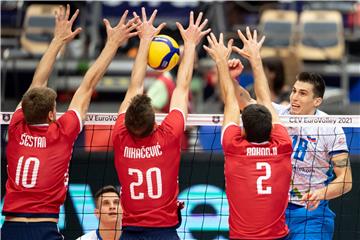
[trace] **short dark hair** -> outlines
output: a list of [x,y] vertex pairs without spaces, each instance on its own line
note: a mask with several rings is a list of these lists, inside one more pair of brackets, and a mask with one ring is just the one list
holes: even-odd
[[242,114],[242,118],[243,126],[245,130],[246,134],[246,138],[249,142],[253,142],[260,143],[269,140],[272,128],[272,116],[269,110],[265,106],[258,104],[251,104],[244,108]]
[[108,186],[105,186],[98,190],[95,194],[95,203],[97,208],[98,206],[98,201],[101,196],[105,193],[112,192],[116,193],[119,198],[120,198],[120,196],[119,192],[115,187],[111,185],[106,185]]
[[48,113],[54,109],[56,99],[57,95],[55,91],[49,88],[45,87],[37,87],[33,88],[26,92],[22,98],[22,108],[27,124],[41,124],[47,122]]
[[139,94],[132,98],[130,105],[127,110],[125,116],[125,125],[128,131],[133,135],[140,137],[145,137],[151,134],[153,130],[155,122],[155,113],[153,108],[151,104],[151,99],[147,95]]
[[325,84],[324,80],[321,75],[320,75],[316,73],[305,72],[301,72],[296,76],[296,80],[299,81],[309,83],[312,85],[313,85],[313,92],[315,97],[319,97],[323,98],[325,90]]

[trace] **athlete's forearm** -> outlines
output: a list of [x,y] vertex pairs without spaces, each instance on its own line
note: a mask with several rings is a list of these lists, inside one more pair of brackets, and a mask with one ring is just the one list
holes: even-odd
[[[179,66],[176,83],[176,87],[182,89],[186,92],[188,92],[190,87],[190,83],[192,79],[194,61],[195,57],[195,51],[196,45],[193,43],[186,43],[185,41],[184,46],[184,53],[183,58]],[[186,94],[188,93],[183,93]]]
[[320,199],[326,200],[330,200],[338,197],[350,191],[352,187],[352,182],[347,182],[345,177],[343,176],[338,176],[340,177],[336,177],[333,181],[329,183],[329,185],[316,191],[319,193]]
[[85,88],[85,90],[91,90],[95,89],[96,86],[107,70],[108,67],[116,54],[118,47],[115,43],[107,42],[104,48],[99,56],[87,72],[84,77],[84,79],[80,86],[81,87]]
[[135,60],[132,73],[131,74],[131,81],[129,87],[129,89],[134,89],[138,95],[139,94],[142,93],[143,89],[144,81],[146,73],[147,66],[147,62],[148,54],[150,46],[152,39],[150,38],[141,38],[140,41],[139,47]]
[[62,40],[54,38],[51,42],[48,48],[42,57],[38,65],[37,66],[32,82],[29,89],[33,88],[34,87],[46,87],[48,82],[49,77],[52,71],[55,64],[56,58],[61,49],[64,45],[64,43]]
[[260,55],[250,60],[250,62],[253,70],[254,78],[254,89],[256,96],[257,100],[260,104],[264,104],[266,102],[271,102],[271,98],[270,91],[266,77],[264,71],[261,58]]

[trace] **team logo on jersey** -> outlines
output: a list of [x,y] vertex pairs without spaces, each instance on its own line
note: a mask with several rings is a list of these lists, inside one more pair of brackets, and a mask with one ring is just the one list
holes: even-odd
[[3,120],[4,122],[8,122],[10,119],[10,114],[3,114]]

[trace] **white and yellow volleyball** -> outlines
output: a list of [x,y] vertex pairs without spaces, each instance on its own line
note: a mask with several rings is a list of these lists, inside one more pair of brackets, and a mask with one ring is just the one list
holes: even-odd
[[150,45],[149,53],[148,58],[148,65],[155,70],[163,72],[168,71],[175,67],[179,60],[180,56],[178,43],[172,38],[166,35],[156,35],[153,39]]

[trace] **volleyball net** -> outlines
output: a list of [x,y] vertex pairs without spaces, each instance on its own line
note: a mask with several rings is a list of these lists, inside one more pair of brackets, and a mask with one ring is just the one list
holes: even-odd
[[[189,114],[187,122],[187,128],[182,147],[181,164],[179,174],[179,200],[185,201],[185,207],[182,211],[182,224],[178,229],[179,239],[228,239],[229,224],[228,226],[229,207],[225,192],[224,161],[220,140],[223,115],[219,114]],[[75,239],[84,233],[98,228],[98,220],[94,214],[95,203],[94,198],[95,191],[108,184],[119,186],[118,180],[114,166],[111,133],[118,114],[106,113],[92,113],[87,115],[84,129],[75,144],[69,172],[70,178],[68,195],[65,203],[61,208],[59,227],[66,239]],[[352,190],[348,193],[330,201],[331,208],[336,214],[334,239],[360,239],[360,115],[330,115],[321,117],[315,116],[281,116],[281,120],[287,128],[313,129],[315,133],[306,135],[302,141],[315,142],[324,135],[332,136],[338,132],[330,130],[325,133],[319,132],[318,128],[328,128],[341,127],[344,131],[343,138],[348,147],[353,177]],[[1,125],[2,183],[2,192],[5,193],[6,169],[6,163],[5,150],[7,142],[7,128],[12,116],[12,112],[2,112],[0,121]],[[307,151],[304,144],[299,142],[297,136],[292,135],[294,154],[298,154]],[[159,124],[167,114],[156,114],[156,120]],[[1,225],[4,220],[2,216]]]

